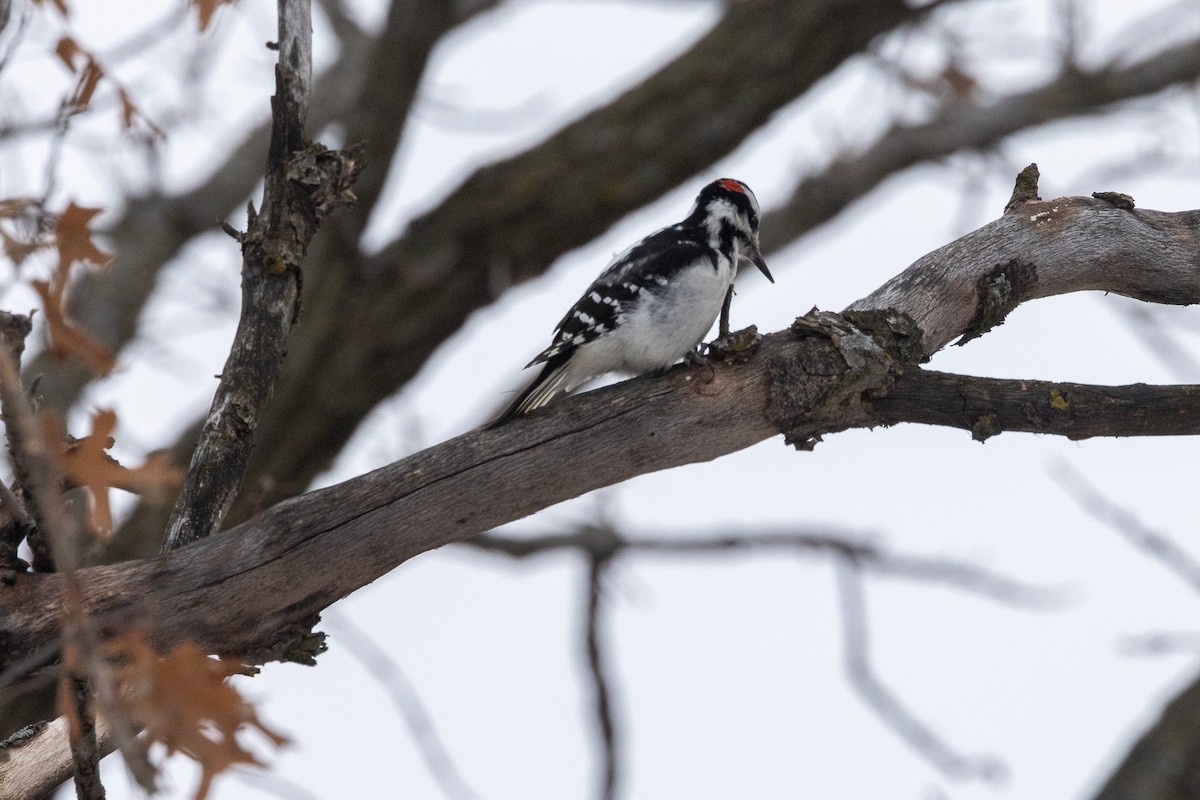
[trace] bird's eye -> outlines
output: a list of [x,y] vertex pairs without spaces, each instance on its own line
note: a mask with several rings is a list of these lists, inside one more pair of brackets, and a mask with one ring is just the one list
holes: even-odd
[[749,222],[752,228],[757,228],[759,224],[759,220],[758,216],[755,212],[751,211],[749,215]]

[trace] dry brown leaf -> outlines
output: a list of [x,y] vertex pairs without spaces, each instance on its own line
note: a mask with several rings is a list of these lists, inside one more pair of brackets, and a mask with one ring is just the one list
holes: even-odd
[[[52,246],[53,241],[43,237],[19,238],[0,228],[0,244],[2,244],[4,254],[18,267],[34,252]],[[40,202],[37,198],[17,197],[0,200],[0,220],[39,219],[45,218]],[[41,226],[28,225],[23,227],[33,228]]]
[[0,228],[0,238],[5,256],[11,260],[19,268],[27,258],[35,252],[52,246],[52,242],[47,240],[39,241],[23,241],[12,236]]
[[104,75],[104,71],[93,54],[68,35],[64,35],[59,39],[54,52],[68,69],[77,74],[76,85],[68,102],[70,108],[79,111],[87,108],[100,80]]
[[218,8],[223,5],[232,5],[235,0],[191,0],[192,5],[196,7],[198,11],[198,27],[200,31],[205,31]]
[[[110,410],[97,410],[92,417],[92,431],[89,436],[73,441],[66,446],[60,458],[63,471],[70,482],[87,490],[91,501],[90,512],[90,525],[97,534],[106,539],[111,536],[113,525],[108,489],[117,488],[144,495],[155,495],[180,482],[183,476],[182,470],[172,465],[169,454],[164,452],[153,454],[139,467],[131,469],[123,466],[105,451],[113,445],[112,433],[117,423],[116,413]],[[48,418],[45,424],[52,441],[63,441],[63,436],[52,419]]]
[[58,218],[55,228],[55,243],[59,253],[59,277],[65,284],[67,272],[76,261],[89,263],[99,267],[106,267],[113,259],[114,255],[99,248],[94,242],[89,226],[91,222],[103,209],[79,206],[72,201]]
[[40,207],[41,203],[35,198],[23,197],[0,200],[0,218],[15,218],[21,216],[29,209]]
[[[65,0],[48,0],[64,18],[70,16],[70,10]],[[47,0],[34,0],[34,3],[38,5],[43,5]]]
[[123,86],[117,85],[115,87],[121,107],[121,121],[122,129],[127,133],[136,133],[140,127],[144,128],[144,132],[152,139],[162,140],[166,138],[166,132],[146,116],[134,101],[130,93]]
[[256,729],[277,747],[287,743],[287,739],[261,723],[254,708],[226,679],[245,670],[241,664],[210,657],[194,643],[183,643],[162,657],[151,645],[145,632],[133,631],[113,640],[108,646],[111,655],[122,663],[117,676],[122,685],[121,703],[129,718],[144,728],[148,743],[164,744],[168,755],[180,752],[195,760],[203,770],[194,800],[205,800],[216,776],[237,764],[262,765],[261,761],[238,741],[238,734],[247,729]]
[[92,338],[70,320],[66,312],[65,284],[34,280],[29,283],[42,299],[50,340],[51,353],[60,360],[69,355],[74,355],[82,359],[95,374],[103,376],[110,372],[115,365],[115,358],[109,349]]
[[71,267],[78,261],[102,267],[111,262],[113,255],[97,247],[88,226],[101,209],[80,206],[72,202],[58,218],[55,225],[54,244],[59,256],[59,262],[50,281],[34,280],[31,285],[42,299],[53,354],[60,359],[70,355],[79,356],[96,375],[106,375],[115,365],[115,359],[110,350],[90,336],[72,322],[67,309],[67,288]]

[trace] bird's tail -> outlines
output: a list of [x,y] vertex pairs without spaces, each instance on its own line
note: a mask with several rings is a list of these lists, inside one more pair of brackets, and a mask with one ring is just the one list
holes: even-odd
[[489,429],[497,427],[511,420],[544,406],[556,397],[571,388],[567,383],[569,376],[567,359],[557,362],[553,360],[547,362],[537,377],[523,389],[507,408],[494,420],[487,425]]

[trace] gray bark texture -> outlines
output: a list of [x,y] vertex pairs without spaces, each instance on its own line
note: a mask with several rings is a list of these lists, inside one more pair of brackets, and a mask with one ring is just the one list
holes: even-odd
[[[341,21],[342,56],[312,82],[308,130],[336,124],[349,142],[365,142],[365,162],[354,208],[331,217],[311,243],[303,239],[303,314],[293,321],[299,256],[247,252],[243,321],[266,314],[230,356],[225,390],[246,390],[253,398],[216,397],[206,433],[200,419],[173,446],[180,461],[196,464],[171,526],[171,546],[204,539],[159,557],[171,507],[141,506],[108,550],[113,564],[83,570],[89,608],[111,630],[134,618],[155,623],[163,646],[189,638],[218,652],[260,659],[302,658],[312,622],[321,609],[421,552],[467,538],[565,499],[648,472],[719,457],[776,435],[806,450],[839,429],[914,422],[960,427],[981,440],[1009,430],[1071,436],[1200,434],[1197,388],[1192,386],[1118,387],[981,379],[925,371],[919,363],[952,341],[983,335],[1021,302],[1073,291],[1103,290],[1158,303],[1200,302],[1200,211],[1168,213],[1131,208],[1114,197],[1041,199],[1018,190],[1002,218],[924,257],[840,315],[812,314],[704,369],[680,368],[573,398],[495,431],[474,431],[340,486],[299,494],[333,460],[367,413],[411,379],[468,317],[514,285],[538,277],[559,257],[713,164],[851,58],[872,54],[874,41],[926,23],[948,0],[915,8],[900,0],[764,0],[730,3],[715,26],[690,49],[637,85],[520,154],[480,169],[377,253],[364,251],[359,241],[385,186],[433,48],[453,29],[497,5],[496,1],[393,0],[381,31],[369,33]],[[776,252],[907,167],[967,149],[987,149],[1012,133],[1193,82],[1200,76],[1200,41],[1090,71],[1069,65],[1038,88],[1005,97],[945,96],[923,123],[895,123],[876,139],[799,181],[789,201],[763,215],[763,249]],[[250,197],[266,158],[276,167],[300,146],[295,129],[282,150],[270,145],[275,128],[269,120],[253,130],[203,184],[183,194],[132,196],[109,232],[118,259],[108,271],[82,277],[72,293],[74,318],[118,353],[137,338],[138,319],[165,264]],[[18,721],[8,702],[47,673],[56,645],[62,579],[55,574],[21,574],[0,586],[0,721]],[[51,727],[0,753],[0,796],[33,796],[71,764],[67,747],[41,748]],[[45,376],[40,387],[47,408],[71,409],[89,383],[84,371],[38,357],[25,374]],[[1112,781],[1156,772],[1153,752],[1142,747]],[[1192,730],[1181,751],[1200,754],[1200,732]],[[223,520],[233,529],[211,537]]]
[[[473,431],[356,479],[285,501],[229,531],[160,557],[82,570],[89,610],[105,629],[117,629],[135,620],[153,626],[163,647],[188,638],[215,652],[259,659],[278,658],[323,608],[422,552],[468,538],[566,499],[652,471],[717,458],[782,433],[786,440],[806,450],[833,431],[911,421],[964,427],[983,439],[1009,429],[1070,436],[1200,434],[1200,391],[1195,387],[1103,387],[978,379],[925,372],[919,366],[933,341],[944,341],[996,323],[1024,297],[1097,289],[1142,295],[1153,282],[1158,300],[1200,303],[1196,249],[1168,246],[1167,240],[1200,234],[1200,210],[1170,214],[1116,209],[1132,223],[1091,224],[1114,213],[1111,204],[1082,197],[1020,203],[1000,220],[924,257],[872,296],[887,299],[884,307],[864,298],[843,315],[815,311],[714,368],[682,367],[573,397],[498,429]],[[4,593],[5,614],[0,619],[0,672],[55,647],[58,617],[45,611],[61,607],[61,581],[58,575],[22,574]],[[992,308],[994,265],[1006,267],[1012,252],[1028,254],[1020,290]],[[922,310],[934,285],[946,287],[942,314],[912,317],[901,309]],[[1174,256],[1145,262],[1128,257],[1135,244]],[[1148,215],[1157,222],[1151,235],[1138,220]],[[1059,223],[1043,222],[1042,212],[1058,213]],[[1092,256],[1083,263],[1074,256],[1082,248]],[[1113,264],[1123,265],[1115,282]]]

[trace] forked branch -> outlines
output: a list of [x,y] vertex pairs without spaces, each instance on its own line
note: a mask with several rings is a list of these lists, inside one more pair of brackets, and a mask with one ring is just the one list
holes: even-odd
[[[717,458],[779,434],[806,448],[833,431],[908,421],[960,425],[982,435],[1018,429],[1066,436],[1200,434],[1200,399],[1196,387],[1155,387],[1157,413],[1138,414],[1147,387],[1103,387],[978,379],[922,372],[916,363],[956,336],[986,331],[1021,301],[1063,292],[1101,289],[1165,303],[1200,302],[1200,211],[1169,213],[1133,210],[1091,197],[1019,202],[1004,218],[928,255],[844,315],[815,313],[768,337],[748,360],[707,369],[676,368],[665,375],[639,378],[564,401],[496,430],[470,432],[364,476],[281,503],[229,532],[160,558],[80,570],[88,610],[109,631],[137,621],[154,626],[161,646],[189,638],[212,652],[269,658],[283,631],[418,554],[466,538],[580,494],[656,470]],[[53,640],[58,631],[42,609],[61,603],[61,585],[50,577],[24,575],[0,597],[5,613],[0,616],[0,671]],[[952,419],[952,407],[964,408],[964,396],[972,397],[971,417]]]

